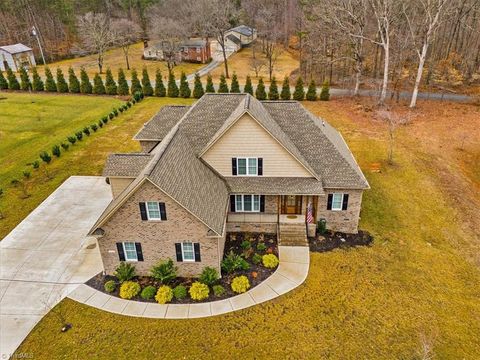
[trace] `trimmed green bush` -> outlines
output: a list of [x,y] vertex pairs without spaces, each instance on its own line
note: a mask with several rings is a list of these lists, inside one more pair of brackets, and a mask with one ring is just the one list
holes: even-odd
[[38,169],[40,165],[39,161],[37,160],[36,160],[31,163],[31,164],[33,168],[34,169]]
[[152,267],[151,272],[152,277],[159,281],[163,284],[168,284],[176,278],[177,274],[177,270],[171,258],[167,260],[158,262],[155,266]]
[[225,288],[223,286],[219,285],[214,285],[212,288],[213,292],[215,296],[215,297],[219,297],[223,296],[226,292]]
[[207,81],[205,91],[207,93],[215,93],[215,90],[212,77],[210,74],[208,74],[207,79]]
[[116,84],[111,71],[110,68],[107,68],[106,72],[105,85],[105,91],[107,95],[117,95],[117,84]]
[[204,94],[204,91],[202,83],[200,77],[198,73],[195,73],[194,84],[193,97],[197,99],[201,98]]
[[183,71],[181,74],[180,83],[179,96],[182,98],[189,98],[191,94],[191,91],[189,87],[186,75]]
[[163,81],[161,71],[158,69],[156,69],[155,80],[155,88],[154,95],[158,97],[165,97],[166,95],[166,90]]
[[315,81],[312,79],[309,84],[306,95],[306,100],[310,101],[314,101],[317,100],[317,93],[316,88]]
[[231,252],[222,260],[221,266],[222,270],[226,272],[227,273],[232,273],[237,270],[247,270],[251,267],[250,266],[246,260],[239,255],[233,253],[233,251],[229,251]]
[[262,256],[260,254],[256,253],[252,256],[252,262],[257,265],[261,263],[262,261]]
[[32,87],[29,76],[25,68],[21,66],[20,71],[20,80],[21,78],[20,86],[21,90],[27,91],[31,89]]
[[7,71],[8,89],[13,90],[20,90],[20,85],[15,75],[11,69],[9,68],[7,68],[6,73]]
[[275,77],[272,77],[271,83],[269,88],[268,99],[271,100],[277,100],[279,99],[279,95],[278,90],[276,79]]
[[229,93],[229,91],[225,76],[223,73],[222,73],[220,77],[220,82],[219,84],[218,93]]
[[91,94],[93,89],[91,84],[87,73],[84,68],[81,68],[80,73],[80,92],[83,94]]
[[209,294],[209,287],[205,284],[198,282],[194,282],[190,288],[189,291],[190,296],[193,300],[200,301],[208,298]]
[[132,279],[136,276],[136,273],[135,266],[130,263],[124,262],[120,262],[120,263],[115,270],[114,274],[115,276],[119,281],[121,283],[128,281]]
[[146,300],[149,300],[154,298],[157,292],[157,290],[155,286],[153,286],[150,285],[143,288],[140,295],[141,297],[142,298]]
[[173,72],[169,72],[167,90],[167,95],[168,97],[177,98],[179,95],[179,90],[175,80],[175,76],[174,76]]
[[4,76],[2,71],[0,71],[0,90],[3,90],[8,89],[8,83]]
[[56,71],[57,85],[57,92],[61,93],[65,93],[69,92],[68,84],[67,83],[64,77],[64,75],[61,69],[59,68],[58,67]]
[[[32,70],[32,87],[34,91],[44,91],[44,84],[41,78],[38,73],[37,69],[34,67]],[[1,89],[1,85],[0,87]]]
[[138,282],[130,281],[126,281],[121,284],[120,289],[120,297],[124,299],[130,299],[134,297],[139,294],[141,290],[141,286]]
[[300,76],[297,80],[295,87],[295,90],[293,95],[293,99],[299,101],[300,101],[304,100],[305,96],[304,86],[303,81],[301,77]]
[[260,77],[255,93],[256,98],[259,100],[266,100],[267,96],[264,83],[262,77]]
[[104,284],[104,288],[106,292],[111,293],[115,291],[117,286],[116,282],[113,280],[109,280]]
[[98,127],[103,128],[104,125],[101,119],[100,121],[99,119],[98,123]]
[[142,87],[140,81],[139,82],[137,71],[134,69],[132,69],[131,72],[131,86],[130,91],[131,89],[131,94],[135,94],[137,92],[142,92]]
[[22,174],[25,179],[29,179],[31,175],[31,174],[28,170],[24,170],[22,173]]
[[154,92],[150,81],[148,72],[145,66],[142,71],[142,81],[143,94],[146,96],[152,96]]
[[52,158],[49,154],[49,153],[44,151],[39,154],[39,155],[41,159],[41,160],[47,164],[49,164],[51,162]]
[[181,300],[187,297],[187,289],[185,286],[181,285],[177,285],[173,290],[173,294],[176,300]]
[[76,137],[72,136],[69,136],[67,139],[72,145],[76,143],[77,140]]
[[101,120],[104,124],[107,124],[109,120],[108,117],[109,116],[103,116]]
[[173,298],[173,291],[170,287],[166,285],[162,285],[158,290],[155,296],[155,300],[160,304],[164,304],[171,301]]
[[45,78],[46,76],[45,85],[45,90],[48,92],[57,92],[57,87],[55,81],[51,72],[49,68],[47,66],[45,69]]
[[129,88],[128,84],[126,80],[125,74],[122,68],[121,67],[118,71],[118,84],[117,91],[118,95],[124,96],[129,94]]
[[246,80],[246,81],[243,92],[246,93],[247,93],[253,96],[253,88],[250,76],[247,75]]
[[279,261],[276,255],[272,254],[265,254],[267,255],[263,255],[262,260],[263,265],[267,268],[274,268],[278,266],[279,262]]
[[201,275],[200,273],[199,281],[209,286],[211,286],[215,284],[219,279],[220,278],[218,272],[215,268],[209,267],[208,266],[203,269]]
[[111,121],[115,116],[115,115],[112,111],[111,113],[109,113],[108,117]]
[[95,132],[99,129],[98,128],[97,124],[93,124],[89,126],[91,127],[90,128]]
[[323,101],[328,101],[330,97],[329,89],[330,89],[329,81],[327,80],[325,80],[322,85],[321,91],[320,94],[320,100]]
[[231,93],[240,93],[240,87],[236,73],[233,73],[232,78],[230,90]]
[[69,144],[67,143],[61,143],[60,147],[61,145],[61,147],[64,151],[68,150],[69,146]]
[[291,93],[290,88],[289,77],[287,76],[286,75],[283,81],[282,88],[281,92],[280,97],[282,100],[290,100],[291,98]]
[[247,240],[243,240],[245,241],[242,241],[241,246],[242,249],[246,250],[251,248],[251,242]]
[[263,252],[265,251],[267,247],[264,243],[260,242],[259,242],[256,247],[257,251]]
[[242,275],[234,278],[231,283],[231,287],[234,292],[237,293],[244,293],[250,288],[250,284],[248,279],[246,276]]
[[93,86],[93,91],[92,89],[93,94],[101,95],[105,94],[105,87],[103,81],[101,77],[98,73],[96,73],[93,80],[94,85]]
[[83,130],[82,130],[85,135],[90,136],[90,129],[88,127],[84,127]]
[[83,137],[83,132],[81,131],[79,131],[75,133],[75,135],[78,141],[81,141]]
[[72,93],[80,93],[80,83],[72,67],[69,67],[68,71],[69,81],[69,91]]

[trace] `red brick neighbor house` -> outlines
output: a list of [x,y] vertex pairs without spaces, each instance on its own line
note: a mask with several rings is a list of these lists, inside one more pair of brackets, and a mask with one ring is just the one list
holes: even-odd
[[247,94],[206,94],[192,106],[165,106],[133,137],[141,144],[142,152],[110,155],[103,171],[111,187],[113,199],[89,233],[97,237],[106,274],[112,274],[120,261],[134,261],[139,275],[147,275],[151,267],[160,260],[171,258],[176,262],[180,276],[196,276],[207,266],[215,267],[220,273],[227,232],[254,232],[277,233],[280,245],[308,245],[307,232],[314,232],[317,221],[324,221],[329,229],[350,233],[357,233],[363,191],[370,187],[341,134],[326,122],[316,117],[295,101],[260,101]]
[[[206,63],[210,61],[211,57],[211,53],[210,42],[204,39],[190,39],[179,43],[175,58],[177,62],[183,62]],[[164,57],[161,43],[156,43],[150,44],[147,42],[144,43],[144,51],[143,56],[145,59],[156,60],[164,60]]]

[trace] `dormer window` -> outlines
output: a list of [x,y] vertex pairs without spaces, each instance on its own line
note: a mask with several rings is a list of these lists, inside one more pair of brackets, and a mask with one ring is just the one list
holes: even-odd
[[232,158],[232,175],[245,176],[259,176],[263,175],[263,158],[245,157],[240,157],[238,158]]

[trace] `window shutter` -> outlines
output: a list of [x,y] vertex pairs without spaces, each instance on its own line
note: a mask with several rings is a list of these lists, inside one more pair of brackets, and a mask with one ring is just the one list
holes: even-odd
[[175,243],[176,257],[176,258],[178,262],[182,262],[183,260],[181,245],[180,243]]
[[347,210],[348,206],[348,204],[349,194],[344,194],[343,197],[342,210]]
[[125,256],[124,252],[123,245],[121,242],[117,242],[116,244],[119,257],[120,262],[121,261],[125,261]]
[[235,196],[236,195],[230,195],[230,210],[231,212],[235,212],[236,211]]
[[167,220],[166,210],[165,203],[161,202],[160,201],[159,205],[161,220]]
[[136,250],[137,254],[137,260],[140,261],[144,261],[143,255],[142,248],[140,243],[136,242],[135,245]]
[[332,209],[333,195],[334,194],[328,194],[327,206],[327,210],[331,210]]
[[200,252],[200,243],[194,243],[194,248],[195,262],[199,262],[201,261]]
[[258,175],[261,176],[263,175],[263,158],[258,158],[258,164],[257,162],[258,168]]
[[265,212],[265,195],[260,195],[260,212]]
[[232,175],[237,175],[237,160],[236,158],[232,158]]
[[141,202],[139,203],[141,219],[144,220],[148,220],[146,208],[146,206],[145,202]]

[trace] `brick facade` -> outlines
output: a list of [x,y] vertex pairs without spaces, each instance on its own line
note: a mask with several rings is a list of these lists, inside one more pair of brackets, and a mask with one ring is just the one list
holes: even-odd
[[[139,242],[142,246],[144,261],[134,263],[138,275],[149,275],[151,267],[161,260],[171,258],[178,268],[178,275],[188,277],[198,275],[205,266],[215,267],[220,272],[220,262],[223,256],[223,251],[225,243],[225,237],[213,237],[207,236],[208,227],[201,222],[194,216],[148,181],[146,181],[112,216],[101,228],[106,232],[98,241],[100,250],[106,274],[113,274],[120,261],[116,246],[116,242]],[[140,215],[139,202],[156,201],[165,203],[167,216],[167,221],[142,221]],[[188,241],[200,244],[201,262],[176,262],[175,244],[183,241]]]
[[[336,231],[348,233],[358,233],[358,224],[360,215],[362,196],[363,190],[326,189],[326,194],[323,196],[319,196],[317,211],[317,220],[324,218],[326,221],[327,228]],[[338,210],[340,211],[327,210],[327,205],[328,195],[333,193],[342,193],[349,194],[349,197],[347,210]]]

